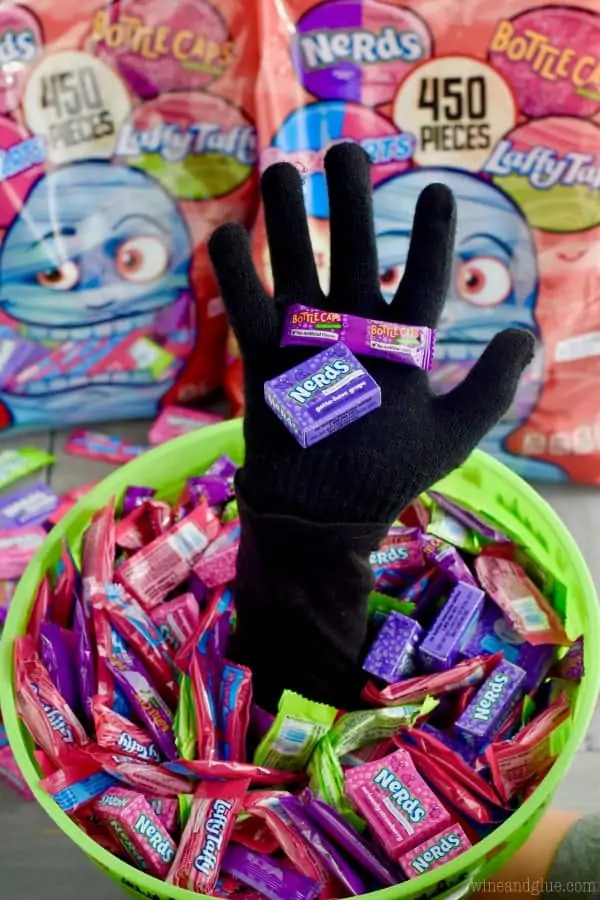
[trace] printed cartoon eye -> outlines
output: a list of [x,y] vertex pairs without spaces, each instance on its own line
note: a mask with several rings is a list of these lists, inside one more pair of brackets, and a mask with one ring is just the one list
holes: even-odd
[[116,267],[121,277],[131,282],[140,283],[153,281],[160,277],[167,269],[169,260],[167,249],[162,240],[153,236],[140,236],[125,240],[116,250]]
[[471,304],[482,307],[492,307],[504,301],[509,295],[512,289],[512,278],[508,267],[501,261],[492,257],[485,257],[481,256],[465,261],[459,267],[456,280],[456,288],[462,299]]
[[380,284],[382,291],[386,294],[393,294],[397,289],[401,281],[404,274],[405,267],[398,265],[385,270],[380,273]]
[[72,289],[78,284],[80,273],[79,267],[74,261],[67,261],[58,267],[41,271],[36,274],[36,279],[41,286],[58,291],[67,291]]

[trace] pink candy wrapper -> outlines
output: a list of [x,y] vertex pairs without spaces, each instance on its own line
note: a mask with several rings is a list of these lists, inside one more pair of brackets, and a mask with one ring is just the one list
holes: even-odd
[[150,612],[150,617],[162,636],[165,645],[174,654],[194,636],[198,631],[200,623],[200,610],[198,602],[192,593],[187,593],[154,607]]
[[94,803],[94,811],[100,820],[110,831],[137,868],[161,879],[166,877],[175,855],[176,846],[172,838],[157,815],[143,795],[121,788],[110,788]]
[[147,447],[133,444],[116,437],[79,429],[73,432],[64,447],[64,452],[92,459],[113,463],[117,465],[124,464],[136,458],[146,451]]
[[59,767],[72,764],[74,760],[76,748],[85,746],[89,740],[80,722],[53,685],[46,670],[37,654],[33,640],[29,635],[15,639],[15,658],[17,708],[19,713],[37,744],[45,751],[53,762]]
[[460,690],[471,685],[477,685],[484,680],[502,658],[502,654],[489,655],[463,661],[451,669],[436,674],[419,676],[402,681],[380,690],[372,682],[366,685],[361,695],[366,702],[376,706],[391,706],[422,701],[429,695],[438,697],[442,694]]
[[569,645],[571,643],[557,614],[548,601],[519,564],[512,561],[488,556],[484,557],[480,556],[475,560],[475,568],[482,587],[494,602],[499,606],[514,629],[525,640],[532,645],[543,644]]
[[159,445],[179,436],[223,421],[223,417],[212,413],[175,406],[167,406],[162,411],[152,426],[148,436],[151,446]]
[[239,547],[240,527],[235,521],[224,526],[221,532],[204,553],[199,562],[194,568],[196,574],[207,588],[211,589],[228,583],[235,577],[237,557]]
[[74,601],[76,592],[80,587],[80,577],[72,556],[65,542],[64,544],[57,570],[57,575],[51,601],[51,620],[64,627],[70,627],[72,623]]
[[192,803],[192,809],[181,839],[177,853],[167,877],[167,883],[199,893],[211,893],[217,880],[226,848],[245,794],[249,786],[249,781],[236,781],[219,784],[202,784],[196,789]]
[[175,797],[185,794],[191,794],[194,788],[190,781],[168,771],[165,767],[139,761],[126,756],[116,754],[100,749],[92,749],[87,753],[102,766],[104,771],[112,775],[119,781],[136,790],[146,794],[168,797]]
[[218,519],[206,505],[195,509],[166,533],[157,538],[120,566],[115,577],[130,593],[134,595],[146,610],[150,610],[164,600],[168,593],[177,588],[189,575],[210,542],[215,539],[220,529],[220,524]]
[[82,579],[86,580],[92,578],[101,583],[111,582],[113,578],[113,573],[115,550],[115,502],[113,497],[105,508],[96,513],[93,517],[92,522],[85,533],[83,540],[82,561]]
[[171,798],[145,796],[154,811],[160,819],[167,830],[173,835],[177,834],[179,830],[179,807],[178,800]]
[[226,761],[212,759],[198,760],[189,760],[179,759],[162,765],[165,770],[192,778],[206,780],[249,780],[254,785],[280,785],[285,783],[302,781],[306,776],[302,773],[292,773],[244,762]]
[[15,580],[22,576],[29,563],[47,536],[45,529],[39,525],[34,525],[29,527],[6,531],[0,531],[0,580]]
[[100,747],[113,753],[120,754],[145,762],[160,762],[161,755],[157,746],[144,729],[126,719],[103,704],[98,696],[93,699],[93,713],[97,742]]

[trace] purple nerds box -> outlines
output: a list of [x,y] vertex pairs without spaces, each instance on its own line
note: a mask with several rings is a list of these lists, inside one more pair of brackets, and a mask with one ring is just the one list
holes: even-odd
[[303,447],[307,447],[344,427],[364,415],[381,406],[381,392],[380,387],[343,343],[337,343],[303,363],[265,383],[265,396],[266,402]]
[[452,668],[458,660],[460,649],[478,619],[484,604],[484,592],[478,588],[458,581],[419,648],[420,662],[427,671],[440,671]]
[[556,647],[548,644],[533,645],[528,643],[514,630],[505,617],[501,609],[493,602],[487,601],[474,629],[467,637],[461,648],[461,655],[470,658],[502,652],[506,660],[516,665],[525,672],[524,690],[529,694],[537,689],[545,677],[556,656]]
[[459,738],[472,746],[479,746],[492,740],[514,708],[524,691],[525,671],[506,661],[502,661],[489,676],[454,725],[454,731]]
[[58,506],[60,501],[58,496],[45,483],[41,482],[10,495],[0,501],[0,530],[8,530],[40,524],[47,520]]
[[386,619],[370,649],[363,665],[363,670],[377,677],[390,684],[394,683],[412,674],[414,670],[416,649],[421,638],[423,630],[419,623],[396,611],[391,611]]

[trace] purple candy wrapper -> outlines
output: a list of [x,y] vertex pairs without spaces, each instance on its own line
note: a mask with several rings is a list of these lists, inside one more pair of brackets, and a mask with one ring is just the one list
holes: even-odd
[[79,702],[74,663],[74,654],[75,642],[73,633],[69,632],[57,625],[50,622],[41,622],[40,627],[40,640],[41,658],[48,671],[50,677],[55,686],[70,707],[77,713],[79,707]]
[[219,476],[224,478],[233,479],[238,467],[227,455],[223,455],[218,457],[205,472],[205,476]]
[[173,715],[152,683],[149,675],[142,663],[136,658],[124,642],[112,624],[110,628],[111,642],[110,654],[108,664],[132,709],[136,714],[140,722],[169,761],[179,758],[173,732]]
[[214,476],[197,476],[189,478],[186,483],[188,491],[190,497],[196,506],[202,500],[206,500],[210,506],[221,506],[233,497],[233,488],[231,479],[223,476]]
[[461,647],[461,654],[465,657],[470,658],[502,652],[505,659],[525,671],[524,689],[526,693],[533,693],[539,686],[546,675],[556,655],[556,647],[548,644],[533,645],[526,642],[512,627],[505,617],[502,611],[495,603],[487,601],[473,631]]
[[244,884],[257,890],[269,900],[315,900],[321,889],[321,884],[271,857],[232,843],[230,843],[225,853],[221,870],[236,878]]
[[96,678],[94,652],[91,639],[90,622],[80,598],[76,598],[74,607],[73,624],[75,673],[78,685],[78,690],[85,719],[89,722],[93,722],[93,715],[92,700],[96,692]]
[[341,341],[354,353],[376,357],[417,367],[429,372],[433,364],[435,344],[435,332],[428,327],[407,325],[364,318],[343,313],[323,311],[295,304],[288,308],[282,336],[281,346],[321,346]]
[[264,384],[265,400],[286,427],[303,447],[307,447],[348,425],[352,422],[381,406],[381,391],[376,382],[346,346],[339,343]]
[[585,673],[584,660],[584,639],[582,635],[574,641],[567,653],[558,663],[556,669],[556,674],[562,679],[574,681],[579,681]]
[[454,725],[454,729],[459,738],[471,746],[481,748],[494,739],[522,696],[525,673],[522,669],[506,661],[501,661],[488,677]]
[[0,582],[0,629],[2,628],[7,617],[9,608],[17,586],[17,581],[5,580]]
[[377,879],[382,884],[388,886],[396,885],[401,879],[400,873],[394,871],[380,853],[372,846],[329,804],[316,799],[309,789],[305,789],[300,799],[309,818],[343,850],[346,854]]
[[483,607],[485,595],[481,589],[459,582],[455,587],[439,613],[419,648],[419,658],[425,671],[436,672],[451,669],[458,660],[461,646],[473,628]]
[[391,685],[414,673],[416,649],[424,631],[419,623],[396,611],[391,611],[386,619],[370,649],[363,665],[363,670]]
[[312,852],[317,856],[328,870],[340,883],[350,895],[360,895],[366,892],[367,888],[365,884],[344,858],[337,848],[321,833],[318,827],[306,813],[304,807],[296,797],[289,795],[279,797],[279,802],[286,812],[297,830],[310,847]]
[[440,508],[451,515],[464,526],[475,531],[486,539],[495,543],[503,543],[510,542],[509,537],[482,517],[442,494],[430,490],[429,495]]
[[432,535],[426,534],[423,538],[423,550],[426,561],[441,570],[454,582],[460,582],[477,587],[477,582],[455,547]]
[[57,508],[60,502],[59,497],[44,483],[40,482],[28,488],[14,493],[0,501],[0,530],[8,530],[40,524],[46,521]]
[[125,517],[130,514],[133,510],[147,501],[155,498],[156,490],[148,487],[138,486],[129,486],[126,490],[123,500],[123,516]]
[[430,734],[447,747],[455,752],[470,765],[473,764],[478,754],[478,749],[472,747],[457,737],[439,729],[427,722],[418,726],[418,730],[423,731]]

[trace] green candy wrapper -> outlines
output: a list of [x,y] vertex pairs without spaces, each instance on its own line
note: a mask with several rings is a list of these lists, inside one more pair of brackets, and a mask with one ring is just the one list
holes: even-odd
[[314,752],[308,767],[310,789],[316,797],[334,807],[347,822],[360,832],[364,831],[367,823],[357,814],[345,795],[344,790],[344,773],[339,759],[332,746],[330,738],[327,734],[321,739]]
[[478,534],[464,525],[444,510],[434,504],[431,513],[431,519],[427,528],[427,532],[468,553],[476,555],[482,550],[482,542]]
[[431,697],[427,697],[420,703],[372,709],[347,713],[341,716],[330,731],[328,737],[336,756],[341,758],[347,754],[389,737],[403,727],[411,727],[421,718],[431,713],[438,705],[438,701]]
[[18,449],[8,449],[0,452],[0,489],[10,485],[25,477],[54,462],[55,457],[51,454],[36,448],[22,448]]
[[227,503],[223,512],[221,516],[221,520],[223,524],[227,524],[229,522],[234,521],[239,519],[239,513],[237,501],[235,498]]
[[188,821],[192,808],[193,794],[178,794],[178,816],[180,830],[182,834]]
[[279,702],[277,715],[255,751],[253,762],[257,765],[293,772],[304,770],[318,742],[330,729],[337,714],[337,709],[304,698],[291,691],[284,691]]
[[188,674],[182,674],[180,680],[180,694],[174,721],[175,742],[181,759],[192,760],[196,758],[197,744],[197,736],[195,712],[191,678]]

